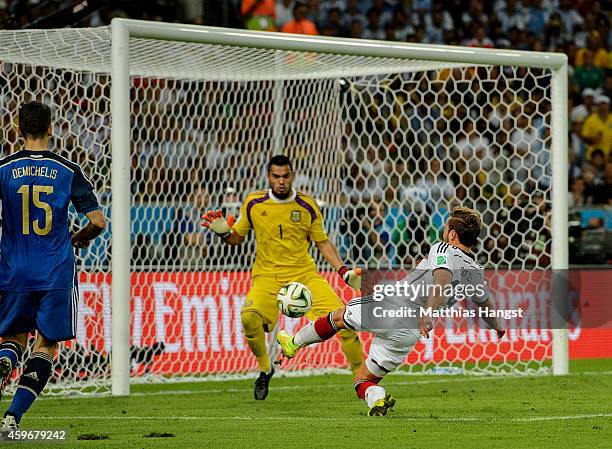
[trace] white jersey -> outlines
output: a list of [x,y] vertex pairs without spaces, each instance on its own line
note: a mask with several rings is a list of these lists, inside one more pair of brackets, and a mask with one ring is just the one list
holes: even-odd
[[343,317],[345,324],[353,330],[370,332],[374,335],[367,358],[365,362],[369,371],[377,376],[382,377],[402,364],[405,358],[420,338],[416,316],[399,318],[403,325],[396,328],[393,320],[371,320],[384,310],[397,310],[401,312],[405,305],[412,309],[418,309],[426,303],[429,289],[435,285],[433,274],[437,269],[446,269],[452,273],[452,294],[448,295],[446,288],[443,292],[446,297],[446,307],[452,306],[455,302],[467,299],[477,303],[486,301],[488,294],[484,281],[484,269],[474,260],[474,256],[448,243],[441,242],[433,245],[427,258],[420,262],[416,269],[397,283],[406,290],[396,296],[386,298],[378,303],[374,295],[352,300],[347,304]]
[[416,269],[401,281],[413,286],[410,291],[417,293],[411,298],[419,305],[424,305],[429,295],[428,293],[435,284],[433,274],[436,269],[445,269],[450,271],[452,275],[451,283],[454,294],[447,296],[445,306],[452,306],[455,302],[467,299],[480,304],[489,298],[484,279],[484,269],[475,260],[473,255],[445,242],[438,242],[432,246],[428,256],[419,263]]

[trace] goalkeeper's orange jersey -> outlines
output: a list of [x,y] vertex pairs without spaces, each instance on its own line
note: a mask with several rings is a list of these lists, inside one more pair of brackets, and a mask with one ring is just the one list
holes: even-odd
[[289,198],[282,200],[274,197],[270,190],[251,192],[242,205],[239,218],[233,228],[239,235],[246,236],[250,229],[254,229],[256,241],[256,258],[252,272],[253,277],[260,275],[285,275],[295,273],[302,273],[308,269],[316,270],[315,262],[308,251],[311,242],[326,241],[328,237],[324,229],[322,215],[314,199],[306,194],[294,191]]

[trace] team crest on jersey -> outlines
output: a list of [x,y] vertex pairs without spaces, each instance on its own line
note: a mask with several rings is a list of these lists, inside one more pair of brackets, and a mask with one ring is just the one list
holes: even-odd
[[301,220],[301,211],[297,210],[293,210],[290,217],[291,221],[296,222],[300,222]]
[[446,255],[437,255],[436,258],[436,265],[441,265],[445,264],[447,260]]

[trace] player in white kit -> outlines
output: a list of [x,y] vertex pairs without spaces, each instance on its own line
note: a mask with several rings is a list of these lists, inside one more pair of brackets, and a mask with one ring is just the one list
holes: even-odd
[[[457,300],[470,299],[479,309],[494,310],[494,306],[486,291],[483,268],[476,262],[470,248],[476,245],[481,229],[481,219],[477,211],[463,206],[453,208],[445,225],[443,241],[433,245],[428,257],[420,262],[416,269],[391,289],[384,293],[396,291],[382,298],[375,295],[385,290],[374,285],[374,295],[353,299],[346,306],[316,320],[303,327],[293,337],[285,331],[280,331],[277,337],[285,357],[292,359],[300,348],[329,339],[342,329],[370,332],[374,335],[367,358],[355,378],[355,387],[358,397],[366,401],[370,416],[384,416],[395,404],[395,400],[379,383],[386,374],[398,368],[421,337],[429,337],[429,333],[433,328],[433,319],[446,307],[452,306]],[[493,314],[484,314],[483,318],[501,339],[505,333]]]

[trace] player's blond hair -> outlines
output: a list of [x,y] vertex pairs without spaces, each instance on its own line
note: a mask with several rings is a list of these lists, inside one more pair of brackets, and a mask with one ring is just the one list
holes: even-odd
[[448,222],[448,229],[457,232],[460,243],[469,247],[476,245],[481,230],[482,224],[480,214],[476,210],[463,206],[456,206],[450,211]]

